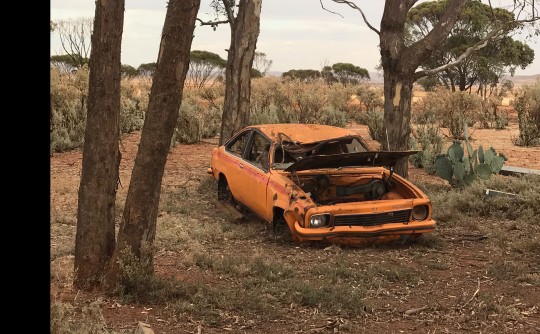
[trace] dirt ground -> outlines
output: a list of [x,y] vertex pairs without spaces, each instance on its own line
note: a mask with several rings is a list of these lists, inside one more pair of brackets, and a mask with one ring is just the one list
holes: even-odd
[[[89,301],[101,298],[101,312],[109,330],[133,333],[139,320],[151,324],[155,333],[333,333],[337,332],[394,333],[540,333],[540,290],[538,286],[493,277],[486,274],[496,261],[497,253],[481,238],[440,226],[435,236],[446,246],[434,247],[417,245],[398,247],[336,250],[332,248],[314,248],[271,242],[263,236],[266,232],[262,222],[253,220],[246,222],[262,235],[249,242],[235,240],[227,244],[207,245],[206,251],[213,254],[249,254],[256,249],[295,265],[299,272],[328,259],[335,259],[333,252],[339,252],[339,257],[352,263],[368,263],[407,264],[413,273],[421,273],[421,278],[413,284],[393,283],[381,287],[371,286],[364,298],[365,308],[362,316],[347,319],[317,308],[282,305],[281,317],[271,319],[243,313],[239,310],[228,317],[222,314],[223,321],[217,326],[207,325],[195,316],[186,315],[176,318],[165,318],[167,305],[123,304],[115,299],[76,291],[72,286],[73,268],[73,238],[76,222],[77,193],[82,159],[81,150],[55,154],[50,159],[51,199],[51,302],[69,303],[80,309]],[[209,140],[200,144],[176,146],[169,155],[163,182],[164,189],[179,189],[190,185],[195,186],[207,178],[206,171],[215,141]],[[512,145],[511,139],[519,133],[514,122],[507,130],[478,130],[473,131],[474,145],[492,146],[508,157],[507,165],[540,169],[540,148],[523,148]],[[222,278],[210,272],[190,267],[178,262],[178,253],[165,251],[157,251],[155,263],[156,275],[190,281],[195,280],[219,285]],[[119,202],[125,199],[140,133],[122,135],[121,147],[122,157],[120,169],[121,187],[118,194]],[[425,181],[445,186],[444,181],[411,167],[411,179]],[[539,274],[540,256],[530,259],[533,273]],[[368,139],[368,132],[366,126],[355,125],[350,126]],[[218,210],[209,206],[210,215],[222,215]],[[486,311],[477,316],[478,309]]]

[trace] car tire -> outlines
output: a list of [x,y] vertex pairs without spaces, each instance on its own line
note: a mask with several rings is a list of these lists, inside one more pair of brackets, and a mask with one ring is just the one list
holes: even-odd
[[234,203],[234,200],[231,192],[226,179],[225,178],[221,178],[218,182],[218,190],[217,192],[218,200],[221,201],[229,203]]
[[292,241],[292,235],[288,225],[285,219],[281,214],[279,217],[275,217],[272,223],[272,231],[275,240],[284,242],[288,242]]

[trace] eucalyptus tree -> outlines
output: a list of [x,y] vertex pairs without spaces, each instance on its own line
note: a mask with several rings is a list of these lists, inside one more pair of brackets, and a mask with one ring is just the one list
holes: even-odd
[[[479,86],[481,92],[490,85],[496,85],[501,77],[508,73],[513,74],[517,67],[524,69],[534,61],[534,52],[529,46],[518,40],[513,40],[512,35],[524,25],[510,25],[514,18],[514,14],[506,9],[492,7],[479,1],[470,1],[463,10],[448,37],[421,66],[424,69],[433,69],[455,61],[463,52],[483,39],[498,24],[502,22],[510,26],[501,35],[491,40],[489,44],[473,53],[456,66],[447,68],[435,74],[440,83],[453,91],[457,89],[464,91],[469,89],[474,85]],[[429,32],[431,27],[439,21],[445,9],[448,5],[448,0],[421,3],[409,11],[407,21],[407,45],[411,45],[418,40],[424,38]]]
[[334,74],[338,81],[344,85],[351,84],[357,84],[363,81],[369,80],[370,78],[368,71],[364,68],[354,65],[350,63],[337,63],[332,65],[332,69]]
[[211,5],[215,10],[216,16],[214,20],[207,21],[197,18],[201,25],[207,25],[216,29],[217,25],[229,23],[230,29],[230,45],[227,51],[227,61],[225,73],[225,94],[219,143],[223,143],[233,136],[239,130],[248,125],[249,121],[251,86],[251,76],[257,41],[260,29],[260,19],[262,0],[212,0]]
[[[362,9],[354,1],[342,0],[332,0],[333,2],[346,5],[359,12],[368,28],[379,36],[379,47],[384,80],[384,115],[383,140],[380,147],[385,150],[407,150],[410,131],[412,92],[414,82],[423,77],[432,75],[457,65],[473,53],[485,47],[488,43],[505,35],[509,29],[513,29],[516,25],[535,22],[540,18],[534,0],[513,0],[514,19],[509,21],[500,21],[495,14],[490,17],[494,24],[481,40],[465,49],[455,60],[441,66],[430,69],[420,68],[446,40],[454,27],[467,3],[476,0],[450,0],[444,8],[439,19],[427,28],[425,36],[415,41],[411,44],[407,44],[407,21],[409,13],[414,7],[418,0],[385,0],[383,13],[379,29],[371,24]],[[395,171],[404,177],[408,177],[408,159],[403,159],[396,164]],[[539,29],[533,27],[533,34],[538,35]],[[319,0],[321,5],[325,9],[323,0]]]
[[208,85],[213,85],[215,81],[222,73],[225,67],[226,61],[217,54],[207,51],[195,50],[191,52],[189,68],[187,76],[186,86],[202,88]]

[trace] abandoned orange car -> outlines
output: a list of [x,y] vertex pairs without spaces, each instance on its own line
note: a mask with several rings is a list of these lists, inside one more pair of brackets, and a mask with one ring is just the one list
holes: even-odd
[[214,148],[208,173],[214,177],[218,184],[218,199],[231,202],[248,209],[278,229],[282,226],[288,227],[295,242],[318,241],[343,244],[352,244],[368,241],[406,240],[434,230],[436,222],[431,219],[432,207],[430,201],[424,193],[410,182],[392,171],[398,160],[418,151],[373,151],[357,132],[337,127],[311,124],[265,124],[250,126],[242,130],[221,146]]

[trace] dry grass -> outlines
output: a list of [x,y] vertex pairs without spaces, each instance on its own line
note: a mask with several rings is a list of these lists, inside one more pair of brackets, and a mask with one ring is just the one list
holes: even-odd
[[[52,164],[52,176],[58,181],[51,185],[51,324],[61,332],[94,333],[133,332],[137,321],[147,321],[157,333],[190,331],[195,333],[200,326],[203,333],[243,332],[252,333],[293,333],[358,332],[387,333],[410,332],[532,332],[540,319],[538,307],[540,279],[540,213],[537,208],[539,181],[534,178],[496,178],[465,190],[449,189],[424,174],[417,182],[433,200],[438,227],[435,232],[424,236],[413,243],[357,248],[344,248],[322,244],[296,245],[276,240],[266,224],[250,216],[247,222],[236,223],[211,204],[216,192],[215,184],[205,175],[206,159],[212,145],[176,146],[169,158],[159,210],[156,240],[155,275],[151,277],[135,277],[132,285],[120,295],[109,297],[72,290],[77,182],[59,174],[76,176],[78,158],[67,156],[75,163],[72,170],[57,161]],[[518,193],[520,197],[511,202],[485,198],[482,194],[483,187]],[[125,173],[132,161],[123,162],[119,204],[125,197],[130,175]]]

